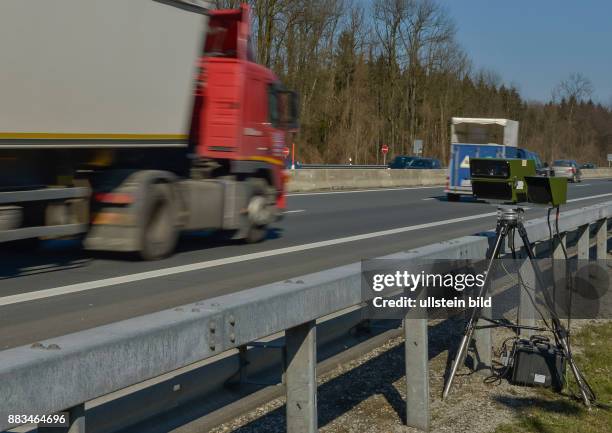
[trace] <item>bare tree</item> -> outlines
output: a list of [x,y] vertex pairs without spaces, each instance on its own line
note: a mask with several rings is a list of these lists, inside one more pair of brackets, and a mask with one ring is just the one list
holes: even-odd
[[419,128],[418,119],[418,105],[424,98],[419,92],[421,85],[437,60],[437,56],[444,53],[442,47],[451,43],[454,39],[456,29],[446,10],[439,4],[432,0],[409,0],[407,4],[406,12],[401,22],[400,37],[408,57],[406,110],[409,118],[408,128],[409,134],[409,146],[413,143]]
[[557,102],[564,98],[567,102],[571,101],[580,102],[589,98],[590,98],[593,92],[593,86],[591,81],[587,77],[580,73],[571,73],[568,78],[560,82],[553,90],[553,101]]

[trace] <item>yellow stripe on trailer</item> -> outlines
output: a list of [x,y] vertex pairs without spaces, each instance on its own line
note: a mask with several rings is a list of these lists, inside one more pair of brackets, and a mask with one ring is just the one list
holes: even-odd
[[5,132],[0,134],[0,140],[186,140],[189,136],[185,134],[136,134],[114,133],[52,133],[48,132],[44,133],[20,132]]
[[250,160],[260,161],[269,163],[274,165],[283,166],[284,166],[284,164],[281,160],[271,157],[255,156],[247,158]]

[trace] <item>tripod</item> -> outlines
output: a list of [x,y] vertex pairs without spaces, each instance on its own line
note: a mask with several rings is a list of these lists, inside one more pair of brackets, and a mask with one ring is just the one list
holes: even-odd
[[[519,235],[522,240],[530,262],[533,268],[538,284],[544,287],[540,269],[536,262],[527,233],[522,222],[523,208],[498,208],[498,219],[496,229],[496,237],[493,249],[490,255],[483,284],[480,288],[478,296],[482,299],[486,294],[488,284],[495,259],[499,258],[502,246],[509,233],[515,229],[518,230]],[[591,403],[595,398],[592,390],[575,363],[568,340],[568,331],[564,328],[555,311],[552,299],[547,291],[543,290],[545,303],[551,314],[552,329],[551,330],[569,365],[580,391],[581,397],[585,405],[590,408]],[[453,381],[459,367],[463,363],[474,332],[477,328],[476,324],[481,317],[483,307],[475,307],[472,311],[457,353],[452,365],[449,377],[445,385],[443,393],[443,399],[448,396]],[[511,327],[516,329],[522,327],[516,325]],[[504,326],[498,322],[496,326]],[[482,317],[486,320],[492,320]]]

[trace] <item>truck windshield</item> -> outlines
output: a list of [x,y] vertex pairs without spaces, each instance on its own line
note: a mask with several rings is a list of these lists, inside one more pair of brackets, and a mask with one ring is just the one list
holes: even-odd
[[237,43],[238,19],[232,15],[226,15],[222,16],[213,16],[210,18],[204,51],[204,55],[210,57],[237,57]]

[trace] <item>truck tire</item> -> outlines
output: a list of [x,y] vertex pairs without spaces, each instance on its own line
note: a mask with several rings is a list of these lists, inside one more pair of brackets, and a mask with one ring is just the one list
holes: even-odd
[[270,213],[273,212],[269,203],[270,185],[263,179],[254,178],[247,180],[252,186],[252,194],[249,200],[247,211],[248,222],[249,226],[246,235],[244,239],[246,243],[256,243],[262,241],[267,237],[268,225],[273,219]]
[[149,186],[143,205],[141,233],[141,248],[139,252],[142,259],[147,260],[157,260],[168,256],[174,251],[178,238],[179,232],[177,228],[177,210],[173,198],[170,184],[158,183]]
[[460,196],[459,194],[451,193],[447,193],[447,201],[452,202],[456,202],[460,200]]

